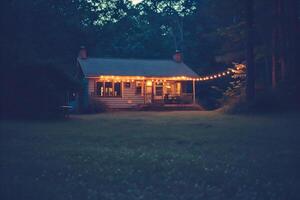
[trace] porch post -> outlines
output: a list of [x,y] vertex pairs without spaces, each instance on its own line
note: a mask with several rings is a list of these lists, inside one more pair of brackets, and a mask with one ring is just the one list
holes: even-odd
[[144,99],[144,104],[146,104],[146,82],[147,81],[143,80],[143,84],[142,89],[143,87],[143,93],[142,91]]
[[193,104],[196,104],[196,90],[195,92],[196,89],[195,84],[195,80],[193,80]]
[[123,92],[124,94],[124,82],[123,81],[119,82],[121,83],[121,98],[125,97],[124,96]]
[[156,84],[154,80],[152,83],[152,89],[151,102],[153,105],[154,101],[154,96],[155,84]]

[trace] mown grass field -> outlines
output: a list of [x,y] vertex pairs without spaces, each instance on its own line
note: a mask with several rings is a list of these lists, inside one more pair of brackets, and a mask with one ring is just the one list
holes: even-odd
[[31,200],[36,199],[67,200],[72,199],[81,200],[88,199],[119,200],[156,199],[165,200],[178,199],[189,200],[244,199],[248,200],[261,199],[287,200],[300,199],[300,114],[294,114],[247,116],[236,116],[224,115],[217,112],[180,112],[121,112],[92,115],[73,116],[67,121],[0,121],[1,136],[0,147],[0,199],[5,200]]

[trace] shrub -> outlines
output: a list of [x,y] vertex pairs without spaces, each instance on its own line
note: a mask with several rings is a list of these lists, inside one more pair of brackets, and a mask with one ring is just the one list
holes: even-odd
[[106,104],[100,101],[90,100],[88,105],[86,109],[84,109],[82,113],[89,114],[94,114],[108,111],[108,108]]
[[297,98],[289,95],[293,95],[286,90],[288,89],[279,88],[276,90],[269,90],[258,93],[257,94],[253,102],[248,102],[245,100],[245,96],[240,97],[233,99],[233,98],[229,101],[228,101],[226,106],[223,107],[223,111],[233,114],[240,113],[270,113],[284,111],[288,111],[292,110],[299,109],[299,106],[297,102]]
[[206,110],[214,110],[220,108],[221,104],[222,105],[223,89],[219,87],[215,86],[205,86],[207,87],[202,86],[199,90],[201,92],[201,96],[198,97],[199,104]]

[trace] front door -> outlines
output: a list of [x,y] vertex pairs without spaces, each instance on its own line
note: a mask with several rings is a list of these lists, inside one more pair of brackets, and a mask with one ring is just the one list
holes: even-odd
[[148,104],[152,103],[153,95],[153,82],[149,80],[146,81],[145,90],[145,103]]

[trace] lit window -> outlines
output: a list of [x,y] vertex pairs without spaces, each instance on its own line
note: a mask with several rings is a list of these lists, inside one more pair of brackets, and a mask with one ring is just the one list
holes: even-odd
[[113,97],[113,96],[117,97],[121,96],[122,89],[121,84],[122,83],[116,82],[117,83],[107,82],[97,82],[96,85],[96,95],[99,96],[104,96]]
[[180,96],[181,92],[181,84],[182,83],[178,82],[176,84],[176,95]]
[[167,82],[166,85],[166,92],[167,94],[171,94],[172,93],[171,86],[170,82]]
[[112,82],[105,82],[105,96],[114,96],[113,93],[113,86]]
[[152,85],[152,81],[149,81],[149,79],[146,83],[147,88],[148,87],[151,87]]

